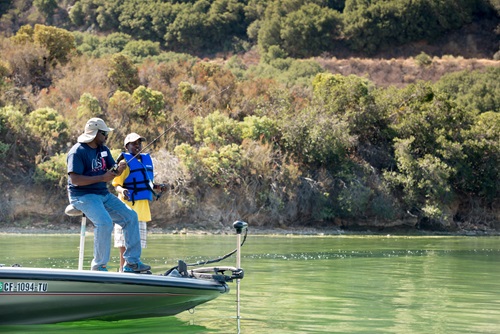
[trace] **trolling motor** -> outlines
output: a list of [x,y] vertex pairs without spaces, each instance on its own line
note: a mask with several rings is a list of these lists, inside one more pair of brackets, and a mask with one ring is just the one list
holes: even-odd
[[[241,234],[243,230],[247,231],[247,226],[249,225],[245,222],[241,221],[237,221],[233,223],[233,226],[236,230],[238,243],[237,241],[237,267],[240,268],[241,266]],[[240,300],[241,302],[240,295],[240,279],[236,279],[236,294],[237,312],[237,316],[238,331],[236,332],[240,333]],[[246,238],[246,232],[245,234],[245,240]]]
[[[241,240],[241,234],[243,230],[247,230],[248,223],[241,221],[236,221],[233,226],[236,230],[238,238],[238,244],[236,249],[229,253],[216,259],[199,262],[192,264],[188,264],[182,260],[178,260],[178,265],[166,271],[163,275],[166,276],[172,276],[190,278],[196,278],[212,280],[222,283],[231,282],[235,279],[238,285],[240,279],[244,278],[244,271],[240,267],[241,247],[244,243],[246,239],[247,234],[246,232],[242,243]],[[222,266],[216,267],[205,267],[193,269],[188,269],[188,267],[197,266],[219,262],[233,255],[235,253],[237,253],[237,266],[235,267]],[[226,271],[232,272],[230,275],[226,275]]]
[[[178,262],[178,268],[177,272],[181,277],[202,279],[213,280],[221,283],[232,282],[236,279],[238,280],[244,278],[244,273],[241,268],[229,267],[226,266],[222,267],[205,267],[188,270],[187,267],[188,266],[184,261],[180,260]],[[226,271],[232,272],[230,275],[226,275]]]
[[[241,221],[237,221],[233,223],[233,227],[236,229],[237,237],[237,250],[236,248],[237,257],[236,268],[241,268],[241,245],[242,247],[241,238],[241,234],[243,230],[247,230],[248,223]],[[241,277],[236,277],[234,278],[238,280],[242,278],[243,278],[243,273],[242,269],[241,269],[237,269],[241,271]],[[246,238],[246,233],[245,235],[245,240]]]

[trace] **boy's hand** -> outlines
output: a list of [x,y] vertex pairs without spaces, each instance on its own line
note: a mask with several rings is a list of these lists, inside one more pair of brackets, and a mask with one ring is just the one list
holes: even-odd
[[124,188],[123,187],[122,194],[124,199],[128,201],[130,200],[129,195],[129,190]]

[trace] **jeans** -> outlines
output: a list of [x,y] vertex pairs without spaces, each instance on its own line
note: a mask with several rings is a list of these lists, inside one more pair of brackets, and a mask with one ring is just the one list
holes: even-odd
[[70,203],[77,209],[83,212],[87,218],[91,220],[94,225],[94,257],[91,264],[91,268],[106,265],[110,258],[111,236],[113,229],[113,223],[120,225],[123,229],[126,251],[125,249],[124,258],[127,263],[134,264],[140,262],[141,248],[141,244],[137,213],[122,202],[114,195],[110,193],[104,195],[91,194],[79,195],[69,195]]

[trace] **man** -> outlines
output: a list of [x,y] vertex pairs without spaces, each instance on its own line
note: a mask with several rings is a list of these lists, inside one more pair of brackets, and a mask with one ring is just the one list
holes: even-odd
[[[124,141],[124,146],[126,150],[118,159],[119,162],[122,157],[128,165],[121,175],[115,177],[111,184],[114,186],[120,200],[121,200],[138,214],[141,243],[141,248],[146,248],[147,232],[147,222],[151,221],[150,203],[154,197],[158,196],[155,191],[157,189],[162,192],[166,190],[166,185],[153,184],[154,178],[154,169],[151,157],[148,153],[141,153],[142,149],[142,142],[147,139],[134,132],[127,135]],[[120,270],[125,262],[123,256],[125,249],[123,229],[119,225],[115,225],[114,230],[114,246],[120,248]]]
[[67,161],[68,183],[68,194],[70,202],[75,208],[83,212],[94,224],[94,257],[91,264],[91,270],[107,271],[107,264],[110,258],[111,238],[113,223],[119,225],[123,228],[126,248],[124,258],[127,263],[123,268],[123,272],[144,272],[150,270],[150,266],[143,264],[140,260],[141,248],[137,214],[114,195],[110,193],[107,187],[107,182],[111,181],[116,176],[121,174],[126,167],[124,160],[114,168],[115,162],[108,147],[104,146],[108,135],[112,128],[108,128],[103,120],[99,118],[91,118],[86,124],[84,133],[78,137],[78,143],[73,146],[68,154]]

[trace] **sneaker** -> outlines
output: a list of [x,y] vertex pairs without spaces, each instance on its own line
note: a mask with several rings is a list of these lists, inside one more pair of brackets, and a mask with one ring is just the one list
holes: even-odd
[[142,263],[143,262],[139,262],[135,264],[133,264],[127,263],[123,268],[123,272],[139,272],[148,271],[152,268],[150,266]]
[[90,269],[93,271],[102,271],[107,272],[108,270],[106,266],[104,265],[100,265],[102,266],[95,266]]

